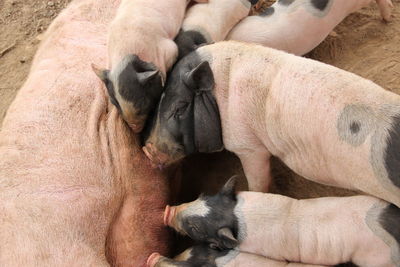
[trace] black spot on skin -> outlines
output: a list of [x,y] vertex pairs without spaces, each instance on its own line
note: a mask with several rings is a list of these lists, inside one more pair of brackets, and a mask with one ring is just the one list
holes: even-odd
[[386,208],[385,207],[380,215],[379,220],[379,221],[382,227],[396,240],[398,245],[400,246],[400,209],[394,205],[393,204],[389,204]]
[[[200,244],[191,248],[190,252],[191,256],[185,261],[177,261],[166,258],[162,259],[162,263],[168,263],[168,266],[183,267],[217,267],[216,260],[221,257],[226,256],[229,252],[229,250],[218,250],[210,248],[207,244]],[[161,265],[163,264],[158,264]]]
[[209,209],[207,216],[200,216],[194,215],[185,217],[180,219],[185,232],[193,239],[197,241],[210,243],[211,244],[219,249],[231,249],[237,246],[237,242],[231,242],[217,233],[223,228],[228,228],[232,231],[233,236],[237,241],[238,229],[238,219],[234,213],[234,209],[237,203],[237,201],[234,186],[235,180],[230,179],[226,184],[222,190],[215,195],[211,196],[200,196],[199,199],[205,201],[206,205]]
[[360,130],[360,123],[355,121],[353,121],[350,126],[350,130],[353,134],[357,134]]
[[394,117],[392,127],[389,131],[389,135],[387,139],[387,144],[385,154],[385,165],[389,178],[392,182],[392,183],[398,187],[400,187],[400,114],[399,116]]
[[200,32],[194,31],[183,31],[181,30],[175,39],[175,43],[177,44],[179,53],[178,58],[178,60],[184,57],[195,50],[200,46],[204,44],[208,44],[206,39]]
[[259,0],[250,0],[248,1],[252,4],[250,5],[253,5],[257,4]]
[[278,2],[279,4],[287,6],[293,3],[295,0],[278,0]]
[[312,5],[317,9],[318,9],[322,11],[326,8],[329,2],[329,0],[311,0]]
[[267,16],[271,16],[275,11],[274,7],[270,7],[266,9],[259,14],[259,16],[263,17]]

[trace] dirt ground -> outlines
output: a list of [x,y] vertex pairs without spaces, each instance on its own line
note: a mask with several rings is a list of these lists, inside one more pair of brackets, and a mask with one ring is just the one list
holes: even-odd
[[[377,7],[375,3],[347,17],[324,42],[307,56],[355,73],[371,80],[390,91],[400,94],[400,0],[392,0],[395,6],[392,20],[389,24],[382,21]],[[26,78],[30,65],[43,33],[53,19],[71,0],[0,0],[0,123],[1,123],[8,107]],[[201,191],[213,191],[227,178],[232,174],[242,174],[241,166],[237,158],[227,152],[210,155],[200,155],[192,157],[185,161],[183,166],[184,182],[181,200],[190,200]],[[352,193],[347,191],[314,184],[303,179],[291,172],[279,160],[273,159],[273,171],[274,179],[273,191],[298,198],[303,198],[332,195],[347,195]]]

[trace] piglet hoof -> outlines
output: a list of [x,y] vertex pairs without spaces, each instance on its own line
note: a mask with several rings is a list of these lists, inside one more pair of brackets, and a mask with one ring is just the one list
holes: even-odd
[[153,253],[148,257],[147,262],[147,267],[154,267],[157,263],[159,260],[161,256],[159,253]]

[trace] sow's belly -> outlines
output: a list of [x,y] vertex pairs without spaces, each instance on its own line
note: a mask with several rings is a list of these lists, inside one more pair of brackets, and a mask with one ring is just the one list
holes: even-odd
[[[29,205],[38,205],[37,210],[47,214],[50,209],[55,211],[62,220],[49,217],[43,224],[50,224],[49,220],[63,229],[68,228],[73,232],[79,232],[81,237],[75,241],[89,244],[99,257],[106,257],[112,265],[125,266],[144,266],[148,256],[153,252],[167,253],[168,233],[162,222],[162,212],[168,201],[169,190],[168,181],[158,170],[153,170],[141,150],[137,137],[130,132],[114,107],[110,105],[103,85],[91,69],[91,62],[104,67],[106,63],[106,34],[105,27],[108,22],[103,15],[109,13],[115,3],[102,15],[101,23],[96,24],[96,14],[88,11],[97,11],[102,8],[87,9],[80,13],[73,9],[85,3],[89,5],[99,3],[105,10],[111,1],[76,1],[54,21],[37,53],[27,81],[12,104],[5,119],[0,136],[0,150],[7,156],[0,159],[0,176],[5,184],[12,185],[5,188],[5,194],[11,197],[25,192],[27,197],[32,199]],[[33,200],[43,194],[53,199],[44,203]],[[43,240],[44,243],[61,243],[56,240]],[[54,225],[55,232],[58,226]]]

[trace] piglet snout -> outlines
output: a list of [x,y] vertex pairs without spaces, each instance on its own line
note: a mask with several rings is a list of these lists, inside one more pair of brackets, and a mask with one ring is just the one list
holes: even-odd
[[163,216],[164,225],[168,226],[173,227],[173,218],[175,217],[176,209],[175,207],[167,205],[164,212],[164,218]]
[[161,170],[163,169],[166,164],[166,163],[168,160],[168,155],[165,154],[161,152],[151,143],[147,143],[142,149],[145,154],[149,159],[151,162],[153,168],[158,168]]
[[148,257],[147,262],[147,267],[153,267],[157,264],[160,259],[161,255],[158,253],[153,253]]
[[140,133],[143,129],[144,128],[144,124],[142,123],[143,124],[135,123],[128,123],[129,127],[131,128],[134,133]]

